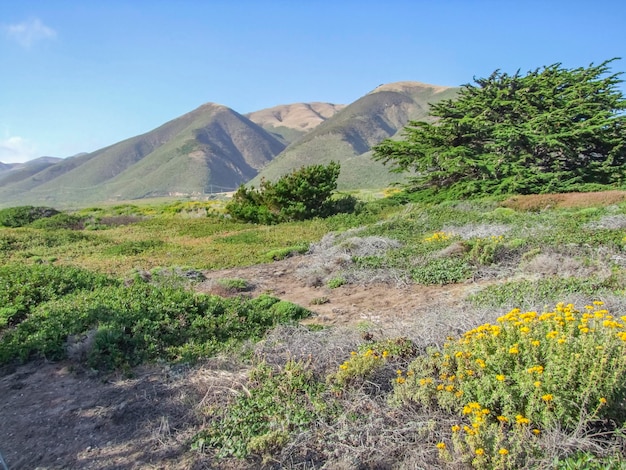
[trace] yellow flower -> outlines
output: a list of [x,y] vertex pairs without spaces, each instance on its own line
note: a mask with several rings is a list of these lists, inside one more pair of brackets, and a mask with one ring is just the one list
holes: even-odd
[[599,400],[599,402],[603,405],[607,403],[607,399],[603,397],[602,396]]
[[520,414],[519,414],[515,417],[517,425],[518,424],[529,424],[530,422],[530,420],[522,415]]
[[403,371],[399,369],[396,371],[397,375],[402,375]]
[[445,390],[448,392],[452,392],[454,391],[454,387],[453,385],[449,385],[445,387]]
[[403,384],[405,383],[405,379],[402,377],[398,377],[396,380],[397,383],[399,384]]
[[597,306],[601,306],[605,304],[604,303],[603,301],[594,301],[593,304]]
[[437,448],[442,450],[446,448],[446,444],[442,442],[440,442],[436,444],[436,446]]
[[385,350],[384,352],[383,350],[382,356],[383,358],[387,358],[389,356],[389,352]]
[[461,428],[460,427],[459,425],[453,425],[451,428],[452,432],[457,433],[455,432],[459,432]]
[[436,386],[437,391],[442,391],[444,389],[444,385],[443,384],[439,384],[438,386],[437,384],[437,388]]
[[553,400],[553,395],[551,394],[546,394],[542,396],[542,400],[548,402]]
[[348,364],[346,363],[341,364],[339,367],[341,368],[339,369],[346,370],[348,369]]
[[535,346],[539,346],[540,345],[540,341],[538,340],[533,340],[531,343],[531,345]]
[[538,388],[539,387],[541,386],[542,382],[540,381],[535,381],[534,384],[534,386]]
[[499,449],[498,453],[503,456],[508,454],[510,452],[506,449],[504,448],[500,448],[502,449]]
[[541,431],[538,429],[533,429],[532,431],[535,435],[539,435]]
[[497,420],[503,423],[507,422],[509,421],[507,417],[500,415],[498,417],[497,415]]
[[505,375],[499,374],[500,375],[496,375],[496,379],[499,381],[504,381],[506,379]]
[[518,354],[519,352],[518,345],[515,345],[509,349],[509,353],[512,354]]
[[484,454],[484,450],[485,449],[479,448],[475,450],[475,454],[479,456],[485,455]]
[[486,364],[484,360],[480,359],[476,359],[476,363],[479,367],[484,368],[486,367]]
[[530,330],[530,328],[526,326],[520,328],[520,332],[524,334],[528,333]]

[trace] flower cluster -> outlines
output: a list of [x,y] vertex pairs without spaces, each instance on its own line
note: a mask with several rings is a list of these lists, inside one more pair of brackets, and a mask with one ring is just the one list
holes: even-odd
[[[414,347],[413,343],[405,338],[395,338],[366,344],[357,351],[352,351],[349,358],[341,364],[336,372],[331,374],[327,377],[327,381],[337,388],[339,392],[343,386],[359,378],[363,379],[368,377],[386,364],[390,359],[400,357],[413,355]],[[402,371],[398,372],[397,383],[402,383],[405,379],[402,375]],[[411,372],[408,377],[412,376],[414,372]]]
[[439,232],[434,232],[432,235],[427,237],[422,240],[425,242],[438,242],[445,241],[449,239],[450,239],[451,235],[447,233],[442,231],[437,231]]
[[[626,317],[615,317],[606,310],[602,302],[597,301],[579,311],[571,304],[558,303],[552,311],[541,313],[516,309],[497,319],[496,324],[484,324],[467,332],[458,339],[449,338],[442,351],[432,351],[410,363],[409,372],[413,372],[413,379],[395,383],[395,399],[402,401],[413,401],[460,415],[462,422],[453,426],[452,440],[456,451],[471,458],[474,465],[481,468],[513,468],[520,452],[513,450],[512,439],[527,439],[540,435],[542,429],[557,423],[564,429],[572,429],[583,417],[604,418],[615,414],[626,391],[621,378],[626,371]],[[529,442],[524,452],[536,444]]]

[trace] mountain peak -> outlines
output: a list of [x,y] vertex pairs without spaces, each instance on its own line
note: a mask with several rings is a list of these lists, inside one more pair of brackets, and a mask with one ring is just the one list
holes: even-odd
[[426,89],[430,89],[435,93],[439,93],[450,89],[450,87],[428,84],[420,82],[414,81],[401,81],[385,84],[380,85],[368,94],[370,94],[387,91],[398,92],[405,92],[414,90],[417,88]]

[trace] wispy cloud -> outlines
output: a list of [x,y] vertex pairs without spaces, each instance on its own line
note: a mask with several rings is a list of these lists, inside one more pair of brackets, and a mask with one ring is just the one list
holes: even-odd
[[19,136],[12,136],[0,141],[0,162],[5,163],[20,163],[37,158],[35,146],[31,143]]
[[29,48],[38,42],[49,39],[54,39],[57,34],[55,30],[47,26],[38,18],[34,18],[17,24],[5,25],[3,28],[7,36],[25,48]]

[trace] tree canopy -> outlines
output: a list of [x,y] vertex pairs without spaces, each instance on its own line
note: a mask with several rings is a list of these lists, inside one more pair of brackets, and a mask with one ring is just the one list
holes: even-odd
[[565,69],[559,63],[526,73],[510,75],[497,70],[487,78],[474,79],[475,84],[464,84],[457,97],[432,105],[429,114],[435,118],[433,123],[411,121],[404,129],[404,140],[386,140],[374,147],[374,159],[391,164],[394,172],[415,172],[407,189],[446,194],[453,198],[484,194],[522,194],[575,191],[598,188],[602,185],[618,186],[626,182],[626,101],[618,87],[621,73],[609,73],[611,60],[585,68]]

